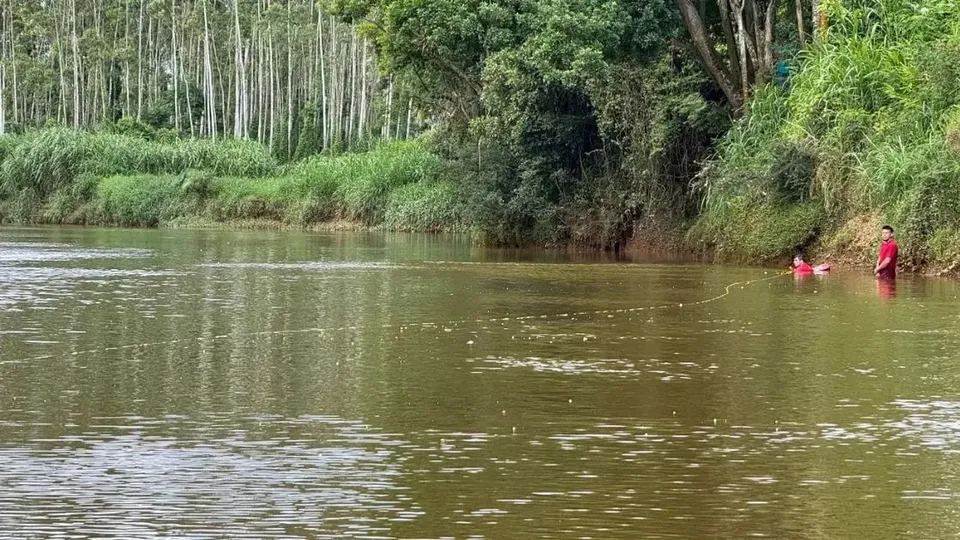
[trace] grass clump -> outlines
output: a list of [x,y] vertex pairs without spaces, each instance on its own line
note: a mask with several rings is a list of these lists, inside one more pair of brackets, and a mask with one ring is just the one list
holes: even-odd
[[[445,191],[429,186],[440,174],[441,160],[420,142],[408,141],[380,145],[367,152],[337,156],[314,156],[277,172],[275,176],[260,179],[240,178],[219,178],[214,183],[213,200],[209,205],[214,219],[273,219],[297,226],[305,226],[322,221],[345,220],[371,226],[425,230],[437,226],[422,217],[432,213],[451,220],[454,213],[441,213],[436,207],[440,203],[455,205],[456,201]],[[397,216],[421,216],[418,220],[410,221]]]
[[94,201],[94,211],[99,221],[111,223],[123,226],[152,227],[189,213],[189,205],[192,197],[185,192],[180,178],[172,176],[137,175],[139,176],[115,176],[102,179],[97,186]]
[[406,185],[424,182],[439,175],[441,163],[438,157],[430,153],[416,142],[406,142],[397,144],[384,146],[367,153],[344,156],[340,165],[341,181],[336,191],[343,201],[344,218],[359,221],[366,224],[376,224],[383,221],[391,194]]
[[404,185],[391,193],[385,209],[384,224],[387,229],[402,231],[455,232],[463,229],[463,217],[462,198],[456,187],[452,183],[439,181],[435,182],[421,181]]

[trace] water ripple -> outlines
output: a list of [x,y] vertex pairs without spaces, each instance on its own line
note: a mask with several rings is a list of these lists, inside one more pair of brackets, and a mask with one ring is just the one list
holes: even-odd
[[[173,535],[193,539],[219,538],[388,537],[393,522],[414,519],[422,512],[394,481],[402,474],[391,447],[402,443],[363,424],[329,416],[292,418],[258,417],[239,420],[226,415],[193,420],[177,417],[153,419],[135,417],[98,419],[95,432],[44,440],[33,439],[27,447],[0,448],[0,529],[21,537],[36,535],[52,538],[159,538]],[[287,429],[287,433],[259,439],[255,430],[266,423],[272,430]],[[231,434],[203,437],[206,432],[222,430]],[[172,430],[180,431],[179,438],[159,435]]]

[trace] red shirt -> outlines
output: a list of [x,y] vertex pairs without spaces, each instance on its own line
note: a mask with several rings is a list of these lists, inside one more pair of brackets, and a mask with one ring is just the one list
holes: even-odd
[[812,267],[806,262],[801,262],[799,265],[794,267],[793,272],[798,274],[809,273],[813,273],[814,271]]
[[896,271],[898,251],[898,245],[894,239],[891,239],[881,244],[878,264],[888,257],[890,258],[890,263],[884,268],[880,270],[878,277],[885,279],[893,279],[896,275]]

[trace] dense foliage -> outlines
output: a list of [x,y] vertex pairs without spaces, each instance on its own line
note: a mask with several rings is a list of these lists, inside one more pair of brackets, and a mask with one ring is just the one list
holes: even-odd
[[750,114],[729,132],[705,178],[705,214],[693,233],[732,255],[753,259],[771,258],[820,239],[827,249],[864,249],[857,230],[867,223],[873,232],[881,220],[896,227],[907,265],[953,264],[960,255],[960,100],[960,5],[951,0],[848,0],[823,4],[831,21],[828,30],[802,53],[802,68],[790,79],[789,92],[766,86],[749,102]]
[[660,220],[672,227],[689,216],[692,209],[689,186],[699,162],[708,155],[712,142],[729,124],[729,111],[694,57],[678,40],[684,33],[673,0],[620,1],[554,0],[432,0],[426,3],[403,0],[343,0],[332,5],[337,14],[371,21],[364,28],[377,45],[384,68],[409,88],[417,103],[430,112],[436,139],[448,156],[460,164],[468,198],[467,211],[475,232],[487,243],[555,243],[572,241],[610,247],[628,238],[642,219]]

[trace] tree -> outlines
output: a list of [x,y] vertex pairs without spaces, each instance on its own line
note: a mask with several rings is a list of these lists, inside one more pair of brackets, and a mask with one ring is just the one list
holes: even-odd
[[[773,30],[778,7],[778,0],[714,0],[715,12],[707,12],[706,2],[697,3],[693,0],[676,0],[682,19],[697,53],[706,70],[736,111],[742,108],[753,84],[762,83],[769,80],[773,67]],[[720,28],[721,36],[714,35],[710,29]],[[726,58],[721,54],[720,49],[726,49]]]
[[[291,157],[305,121],[322,133],[322,146],[330,147],[336,139],[349,146],[378,132],[380,126],[369,119],[380,118],[381,94],[389,90],[381,80],[375,54],[350,21],[333,17],[309,0],[64,0],[0,0],[0,117],[31,127],[53,121],[81,128],[95,128],[128,117],[187,135],[245,138],[254,137],[266,143],[273,139],[278,156]],[[303,116],[307,102],[317,102],[320,112],[308,119]]]

